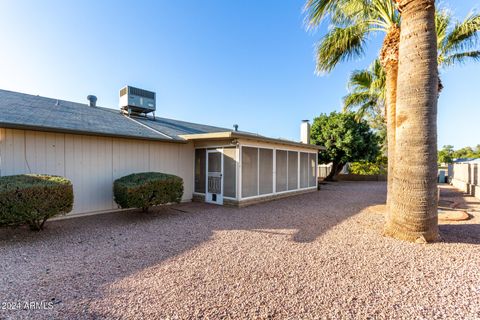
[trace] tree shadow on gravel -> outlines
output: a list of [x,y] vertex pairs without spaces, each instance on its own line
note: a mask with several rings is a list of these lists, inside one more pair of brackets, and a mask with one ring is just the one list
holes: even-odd
[[442,239],[442,242],[451,243],[480,244],[480,216],[478,213],[478,204],[480,204],[474,197],[451,186],[445,184],[440,186],[440,194],[439,209],[447,211],[454,210],[466,210],[464,211],[474,210],[474,214],[470,214],[470,219],[466,221],[453,222],[440,224],[439,228]]
[[445,224],[439,226],[440,232],[442,238],[442,242],[451,243],[460,243],[480,245],[480,224],[465,224]]

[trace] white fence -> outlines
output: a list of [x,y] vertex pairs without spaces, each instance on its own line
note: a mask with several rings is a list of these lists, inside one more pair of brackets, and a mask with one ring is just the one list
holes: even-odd
[[480,199],[480,164],[476,163],[454,163],[453,167],[451,179],[451,184],[457,188],[467,193]]
[[328,164],[319,164],[318,167],[318,177],[321,179],[325,179],[323,178],[327,177],[330,172],[332,168],[332,164],[330,163]]
[[[332,169],[332,163],[327,163],[329,164],[319,164],[318,167],[318,178],[320,178],[322,180],[326,177],[328,176]],[[348,174],[349,172],[349,164],[347,163],[342,169],[340,172],[340,174]]]

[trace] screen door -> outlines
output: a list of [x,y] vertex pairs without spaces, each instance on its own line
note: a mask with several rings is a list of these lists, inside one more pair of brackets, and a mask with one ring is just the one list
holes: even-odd
[[207,171],[206,202],[218,204],[223,204],[223,160],[222,153],[217,150],[207,150]]

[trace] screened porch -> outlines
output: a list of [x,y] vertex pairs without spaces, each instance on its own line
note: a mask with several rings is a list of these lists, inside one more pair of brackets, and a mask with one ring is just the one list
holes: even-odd
[[242,143],[237,141],[236,145],[203,146],[195,148],[194,191],[194,198],[201,199],[209,203],[222,204],[238,204],[256,199],[260,200],[273,198],[277,196],[317,189],[317,174],[318,150],[313,148],[309,145],[305,145],[305,147],[278,145],[270,143],[255,143],[251,141],[246,141]]

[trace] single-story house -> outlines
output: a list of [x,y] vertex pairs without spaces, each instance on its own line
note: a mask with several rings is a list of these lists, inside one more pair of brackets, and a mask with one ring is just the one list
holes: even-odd
[[[308,133],[303,134],[307,141],[299,142],[270,138],[252,133],[212,126],[156,117],[122,103],[122,95],[126,94],[125,87],[120,93],[120,109],[98,107],[94,96],[89,96],[90,104],[84,104],[8,91],[0,89],[0,176],[30,173],[64,176],[72,181],[75,195],[73,214],[95,213],[115,210],[119,208],[113,200],[112,186],[115,179],[132,173],[155,171],[178,175],[184,180],[184,192],[183,201],[197,200],[217,204],[243,205],[278,197],[316,190],[318,153],[323,148],[308,143]],[[148,91],[136,89],[142,102],[142,93],[155,94]],[[302,128],[309,131],[309,125],[302,123]],[[154,102],[150,105],[151,111],[155,110]]]

